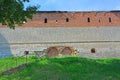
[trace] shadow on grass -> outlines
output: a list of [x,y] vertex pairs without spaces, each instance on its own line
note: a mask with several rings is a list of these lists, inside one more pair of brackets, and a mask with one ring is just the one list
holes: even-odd
[[76,57],[67,57],[65,58],[45,58],[37,60],[29,65],[28,67],[22,70],[12,74],[3,76],[1,78],[5,80],[9,79],[10,80],[42,80],[120,80],[120,73],[119,69],[120,67],[120,59],[106,59],[102,60],[96,59],[98,60],[93,59],[89,59]]

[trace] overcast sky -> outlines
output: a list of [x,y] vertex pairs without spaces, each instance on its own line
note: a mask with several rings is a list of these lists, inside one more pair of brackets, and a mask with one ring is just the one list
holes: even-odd
[[42,11],[105,11],[116,10],[120,10],[120,0],[30,0],[30,3],[25,3],[25,6],[32,5],[39,5],[41,6],[39,10]]

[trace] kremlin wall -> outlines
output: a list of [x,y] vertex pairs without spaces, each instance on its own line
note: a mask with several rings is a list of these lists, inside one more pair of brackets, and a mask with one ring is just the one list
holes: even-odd
[[73,48],[78,51],[77,56],[93,58],[120,58],[120,11],[100,11],[78,12],[57,11],[41,11],[34,15],[32,20],[27,19],[29,20],[26,22],[22,22],[25,23],[21,26],[16,26],[15,30],[9,29],[8,27],[1,25],[0,26],[0,57],[6,57],[12,55],[23,55],[24,53],[24,51],[30,51],[28,52],[37,51],[44,51],[44,49],[46,49],[52,46],[69,46]]

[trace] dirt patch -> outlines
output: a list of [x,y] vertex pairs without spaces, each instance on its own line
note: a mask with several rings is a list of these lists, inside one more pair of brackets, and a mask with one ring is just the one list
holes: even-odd
[[3,72],[2,71],[2,75],[7,75],[15,72],[19,70],[24,69],[27,65],[28,64],[23,64],[14,68],[12,68]]

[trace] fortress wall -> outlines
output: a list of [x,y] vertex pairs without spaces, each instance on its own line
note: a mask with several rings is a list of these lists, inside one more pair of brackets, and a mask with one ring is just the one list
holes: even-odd
[[[17,28],[14,30],[7,28],[0,28],[0,32],[1,36],[2,36],[7,40],[7,43],[34,43],[55,42],[89,42],[93,41],[97,42],[110,41],[120,41],[120,27],[116,27],[112,26],[114,27],[98,27],[100,28],[94,27],[84,27],[76,28],[78,27],[66,28],[61,28],[63,27],[57,28],[31,28],[33,27],[29,28]],[[1,39],[0,43],[6,43],[6,41],[5,41]]]
[[[106,27],[113,26],[120,26],[120,11],[110,11],[108,12],[104,11],[100,11],[96,12],[98,11],[84,12],[67,12],[61,11],[63,12],[57,11],[54,12],[50,11],[42,11],[44,12],[39,12],[33,16],[33,19],[31,20],[28,19],[28,23],[27,21],[24,25],[21,26],[24,27],[44,27],[42,28],[47,27],[84,27],[82,26],[87,27],[93,27],[93,26],[97,27],[101,27],[106,26]],[[48,21],[46,22],[45,23],[45,18]],[[0,27],[3,27],[1,24]],[[65,20],[68,19],[68,21]],[[89,17],[89,22],[88,20]]]
[[[8,28],[0,28],[0,54],[3,56],[7,56],[2,54],[5,54],[10,55],[14,54],[14,55],[18,54],[23,55],[23,52],[27,50],[30,51],[41,51],[51,46],[71,46],[78,50],[79,52],[78,56],[88,57],[93,58],[105,58],[110,57],[114,58],[116,57],[120,57],[120,27],[113,26],[107,27],[103,27],[104,26],[100,27],[79,27],[73,27],[65,28],[67,27],[61,28],[63,27],[57,28],[51,28],[53,27],[45,28],[35,28],[31,27],[27,28],[17,28],[14,30],[12,30]],[[95,48],[96,52],[95,53],[91,53],[91,49],[94,48]]]
[[[73,26],[78,27],[90,27],[94,26],[98,27],[107,26],[120,26],[120,12],[94,12],[90,11],[92,12],[45,12],[36,14],[33,16],[33,20],[31,21],[30,21],[23,26],[26,26],[27,27],[31,25],[34,25],[34,27],[51,27],[49,26],[54,27],[75,27]],[[44,23],[44,19],[46,18],[47,19],[47,23]],[[68,20],[70,21],[66,22],[66,18],[70,19]],[[88,22],[88,17],[90,20],[90,22]],[[111,22],[110,23],[109,18],[111,18]]]
[[[27,22],[21,26],[17,26],[16,24],[16,29],[14,30],[7,28],[4,26],[0,24],[0,57],[2,57],[9,56],[14,54],[15,55],[17,54],[22,55],[25,50],[32,51],[37,50],[37,51],[45,49],[48,47],[53,46],[71,46],[78,50],[80,53],[78,54],[79,56],[95,58],[118,57],[120,57],[120,45],[119,47],[120,41],[120,11],[108,11],[110,12],[102,11],[80,12],[71,12],[61,11],[63,12],[57,11],[42,11],[44,12],[39,12],[33,16],[33,19],[31,20],[28,19],[28,22]],[[95,54],[91,53],[91,49],[94,48],[95,48],[96,51]],[[89,21],[88,19],[89,17]]]

